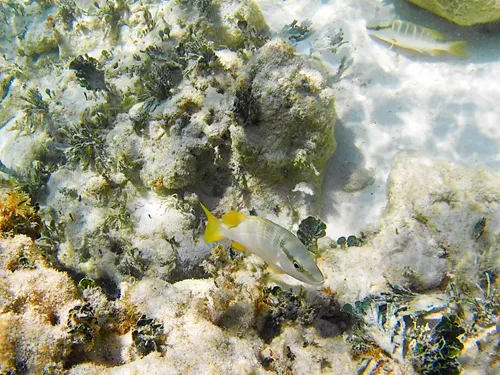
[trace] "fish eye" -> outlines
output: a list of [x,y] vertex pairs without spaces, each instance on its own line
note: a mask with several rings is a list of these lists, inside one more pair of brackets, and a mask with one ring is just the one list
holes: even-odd
[[300,269],[300,266],[298,262],[297,261],[293,261],[293,266],[294,264],[295,269]]

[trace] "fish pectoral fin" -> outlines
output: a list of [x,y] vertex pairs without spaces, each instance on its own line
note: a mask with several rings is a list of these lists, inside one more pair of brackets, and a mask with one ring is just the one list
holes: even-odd
[[243,245],[235,241],[232,241],[231,246],[235,249],[246,252],[248,252],[247,248]]
[[427,29],[434,38],[439,41],[443,41],[445,39],[443,35],[439,32],[436,30],[431,29]]
[[236,227],[237,226],[247,218],[247,215],[237,212],[234,211],[230,211],[223,216],[221,220],[228,228]]
[[285,274],[285,272],[280,269],[277,268],[273,266],[268,264],[268,268],[272,270],[274,273],[279,274]]

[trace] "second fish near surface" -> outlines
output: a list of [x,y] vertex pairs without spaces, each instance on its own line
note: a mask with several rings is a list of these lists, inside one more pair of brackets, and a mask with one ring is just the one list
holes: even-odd
[[366,27],[371,31],[371,35],[383,41],[401,48],[412,50],[422,53],[426,53],[431,55],[435,55],[439,53],[447,52],[463,58],[467,55],[465,49],[466,41],[453,41],[449,42],[445,41],[443,35],[437,31],[432,29],[423,27],[419,25],[409,22],[400,20],[396,20],[387,25],[371,26]]

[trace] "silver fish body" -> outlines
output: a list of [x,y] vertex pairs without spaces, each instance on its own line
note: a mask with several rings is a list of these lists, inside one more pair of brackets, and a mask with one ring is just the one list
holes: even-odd
[[261,258],[272,267],[289,275],[303,282],[315,285],[319,285],[323,283],[323,276],[310,253],[297,237],[287,230],[269,220],[254,216],[250,216],[237,227],[224,229],[222,232],[228,238],[236,242],[241,244],[250,251]]
[[462,41],[446,42],[444,38],[438,31],[409,22],[400,20],[396,20],[389,24],[383,26],[367,27],[372,30],[371,35],[392,45],[395,45],[402,48],[414,50],[421,53],[427,53],[431,55],[442,52],[448,52],[464,58],[466,54],[464,48],[467,43]]
[[260,217],[231,212],[227,214],[220,220],[216,218],[202,205],[208,219],[208,223],[205,235],[206,242],[211,242],[226,238],[232,240],[235,248],[249,252],[258,256],[262,259],[274,270],[291,276],[302,282],[314,285],[321,285],[325,279],[316,264],[312,255],[294,234],[272,221]]

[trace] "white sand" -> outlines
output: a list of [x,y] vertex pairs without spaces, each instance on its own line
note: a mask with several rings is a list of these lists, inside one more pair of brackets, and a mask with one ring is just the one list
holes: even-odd
[[[349,43],[341,47],[337,53],[323,52],[321,56],[334,74],[343,55],[353,59],[353,64],[336,86],[338,121],[334,132],[339,147],[328,168],[324,184],[323,201],[323,219],[328,223],[328,234],[334,238],[355,233],[370,223],[377,220],[386,204],[386,183],[393,157],[399,150],[409,148],[422,151],[428,155],[470,166],[484,165],[500,171],[500,128],[498,124],[500,117],[500,50],[496,47],[500,36],[488,32],[487,26],[459,27],[424,10],[408,4],[402,0],[387,1],[367,0],[342,1],[336,0],[260,0],[259,3],[270,27],[277,32],[296,18],[299,22],[309,19],[316,34],[298,44],[297,49],[306,52],[317,37],[329,29],[335,30],[342,29]],[[461,60],[451,55],[427,56],[389,46],[370,37],[366,25],[368,21],[402,19],[439,30],[449,40],[468,40],[468,58]],[[376,168],[376,180],[373,185],[358,193],[343,193],[342,188],[349,178],[350,172],[358,167]]]

